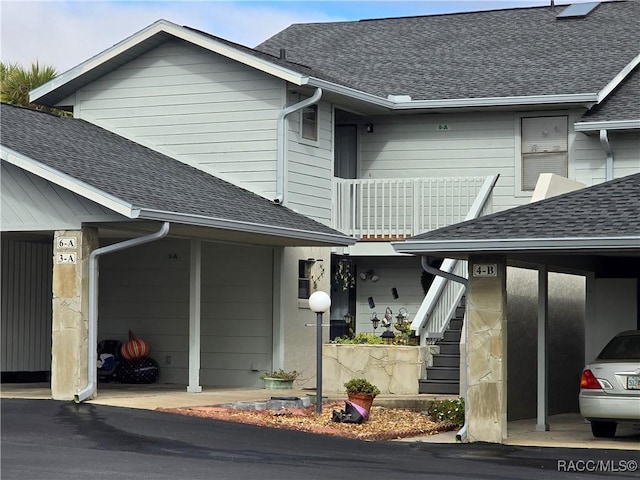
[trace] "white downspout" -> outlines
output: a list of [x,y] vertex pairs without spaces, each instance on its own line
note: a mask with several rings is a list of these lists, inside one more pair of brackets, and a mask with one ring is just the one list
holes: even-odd
[[291,114],[304,108],[319,102],[323,92],[321,88],[317,88],[314,94],[310,97],[300,102],[285,108],[279,112],[277,119],[277,142],[276,187],[276,196],[273,201],[275,204],[284,204],[286,187],[287,156],[286,133],[286,117]]
[[154,241],[165,237],[169,231],[170,223],[165,221],[158,232],[145,236],[128,240],[96,249],[90,254],[89,261],[89,301],[88,336],[88,346],[87,350],[88,360],[88,374],[87,385],[76,394],[74,396],[74,402],[79,403],[85,400],[94,394],[96,388],[97,378],[97,357],[96,353],[97,337],[98,301],[98,257],[102,255],[126,249]]
[[608,136],[608,132],[605,128],[600,131],[600,142],[606,154],[606,176],[605,180],[608,181],[613,180],[613,166],[614,158],[612,149],[609,140]]
[[[466,378],[466,373],[468,370],[468,344],[469,340],[468,335],[468,323],[467,316],[465,313],[465,319],[463,323],[463,329],[464,347],[465,351],[463,368],[465,372],[464,394],[463,395],[465,406],[465,417],[464,424],[455,436],[457,442],[464,442],[467,436],[468,422],[468,381]],[[428,257],[422,255],[421,260],[422,268],[428,273],[440,276],[452,281],[455,281],[462,284],[467,288],[468,284],[468,279],[439,269],[431,266],[428,261]]]

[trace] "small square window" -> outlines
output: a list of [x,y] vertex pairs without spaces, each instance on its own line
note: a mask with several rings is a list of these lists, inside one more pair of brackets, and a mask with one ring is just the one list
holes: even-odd
[[550,117],[530,117],[521,119],[522,191],[534,191],[540,173],[552,173],[566,178],[568,174],[568,117],[564,116]]
[[318,141],[318,105],[311,105],[302,109],[301,130],[301,135],[302,139],[309,140],[314,142]]

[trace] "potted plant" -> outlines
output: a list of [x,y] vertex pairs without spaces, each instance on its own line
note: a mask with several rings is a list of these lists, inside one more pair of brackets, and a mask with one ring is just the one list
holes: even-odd
[[276,371],[268,372],[263,373],[260,377],[265,382],[265,389],[272,390],[289,389],[293,389],[293,382],[300,374],[296,371],[285,371],[281,369]]
[[369,412],[374,399],[380,392],[379,388],[364,378],[356,378],[344,383],[349,401],[361,406]]

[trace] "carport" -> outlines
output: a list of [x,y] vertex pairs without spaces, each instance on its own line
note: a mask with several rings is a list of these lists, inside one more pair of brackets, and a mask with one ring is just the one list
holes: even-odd
[[[527,379],[536,383],[536,429],[543,431],[554,427],[549,425],[549,372],[558,366],[549,363],[549,323],[548,306],[550,273],[578,275],[585,279],[584,298],[584,360],[591,360],[612,336],[620,331],[640,328],[638,303],[640,279],[640,173],[591,187],[429,232],[394,245],[399,252],[425,256],[465,259],[469,261],[469,279],[467,293],[467,341],[466,386],[467,418],[466,433],[470,441],[504,442],[507,437],[507,325],[514,320],[507,313],[507,278],[508,266],[537,271],[537,291],[528,292],[538,297],[536,371]],[[509,376],[510,384],[522,380]]]
[[[127,307],[130,317],[143,317],[155,298],[158,304],[171,295],[179,296],[181,319],[185,322],[180,333],[187,352],[181,379],[188,377],[188,391],[200,392],[202,307],[211,306],[211,295],[218,299],[213,315],[226,320],[218,323],[214,335],[221,346],[239,330],[242,314],[259,345],[259,358],[251,358],[251,344],[248,340],[245,373],[270,369],[285,326],[281,298],[288,287],[293,291],[297,278],[286,271],[284,258],[288,247],[349,246],[356,241],[322,224],[246,190],[86,122],[2,104],[1,118],[3,281],[3,306],[3,346],[3,353],[17,360],[10,365],[20,373],[24,370],[51,371],[52,398],[83,400],[96,394],[95,351],[100,317],[104,334],[114,333],[117,322],[125,326]],[[131,296],[144,296],[148,303],[127,306],[118,287],[130,280]],[[161,330],[172,323],[170,315],[164,322],[149,323],[149,331]],[[212,364],[234,363],[234,359],[211,356],[204,361]],[[226,289],[235,282],[233,310],[229,311],[232,296]],[[165,340],[176,336],[176,330],[164,331]],[[141,278],[157,281],[142,285],[134,281]],[[101,280],[98,275],[99,266],[106,267]],[[244,287],[243,296],[238,301],[237,292]],[[259,319],[247,316],[260,311]],[[171,284],[179,277],[180,285]]]

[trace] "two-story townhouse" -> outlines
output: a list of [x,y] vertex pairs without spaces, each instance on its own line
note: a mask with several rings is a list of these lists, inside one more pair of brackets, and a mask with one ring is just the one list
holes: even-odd
[[[301,318],[309,314],[306,298],[312,289],[331,289],[333,335],[349,326],[356,331],[373,331],[372,315],[405,308],[424,342],[434,341],[448,321],[447,314],[437,332],[427,325],[420,258],[397,254],[390,243],[463,220],[467,217],[529,203],[540,173],[552,173],[589,185],[640,171],[637,113],[633,96],[621,95],[622,106],[614,105],[614,96],[636,86],[639,56],[637,46],[638,3],[621,1],[598,4],[585,9],[564,6],[510,9],[485,12],[291,26],[253,50],[190,28],[160,20],[31,93],[33,101],[74,111],[73,116],[244,188],[359,240],[353,247],[282,247],[269,274],[276,279],[267,322],[273,322],[264,358],[248,360],[241,348],[235,356],[211,355],[210,362],[225,361],[245,372],[242,384],[255,383],[259,372],[273,365],[304,370],[310,382],[314,371],[307,347],[314,343]],[[130,326],[147,336],[155,335],[153,321],[134,299],[125,309],[119,304],[122,292],[106,280],[102,285],[100,337],[121,337]],[[157,354],[179,361],[163,365],[165,381],[186,382],[189,345],[160,344]],[[573,338],[583,315],[564,299],[568,292],[562,293],[556,315],[570,319],[558,339]],[[232,322],[235,310],[220,308],[208,314],[225,322],[210,324],[210,342]],[[104,269],[113,268],[115,278],[132,263],[133,255],[118,262],[103,258]],[[607,123],[606,106],[632,113],[620,123]],[[242,255],[228,255],[227,273],[246,263]],[[571,354],[573,361],[582,356],[583,346],[576,345]],[[350,270],[345,283],[336,272]],[[208,381],[230,381],[226,375]],[[520,289],[527,297],[527,279]],[[456,301],[441,308],[446,313]]]

